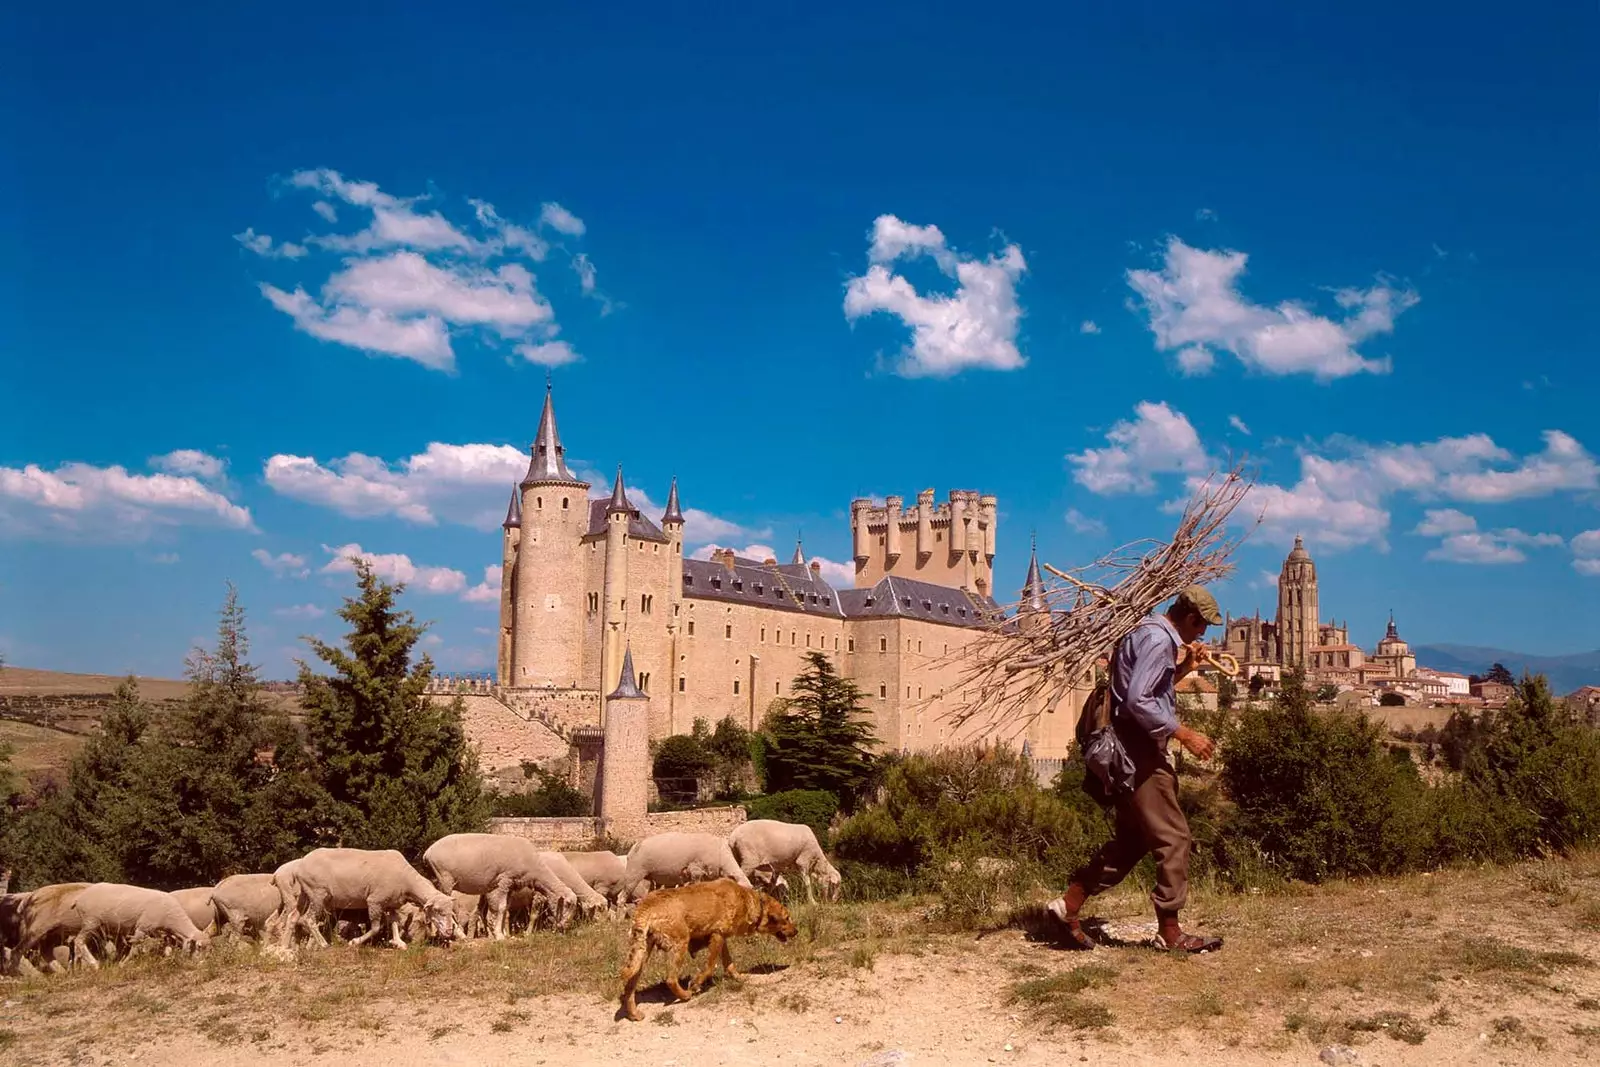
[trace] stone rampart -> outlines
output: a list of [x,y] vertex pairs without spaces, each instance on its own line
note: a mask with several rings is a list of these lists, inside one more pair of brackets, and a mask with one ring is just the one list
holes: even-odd
[[[490,773],[528,761],[542,766],[567,757],[568,743],[540,720],[522,717],[491,696],[471,695],[460,697],[464,706],[463,725],[468,741],[478,748],[481,768]],[[430,699],[447,702],[456,699],[456,695],[436,695]]]
[[645,836],[669,831],[710,833],[724,836],[747,820],[747,811],[741,806],[729,806],[678,811],[648,813],[645,817]]
[[599,726],[601,722],[601,697],[597,690],[532,687],[515,688],[501,686],[495,688],[495,696],[519,716],[543,722],[564,737],[573,728],[583,726]]
[[600,820],[590,817],[540,818],[514,817],[500,817],[489,819],[489,832],[526,838],[545,850],[584,851],[591,849],[599,831]]

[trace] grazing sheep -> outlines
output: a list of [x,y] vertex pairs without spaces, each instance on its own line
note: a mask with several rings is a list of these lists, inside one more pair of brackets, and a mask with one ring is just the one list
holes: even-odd
[[484,936],[483,901],[482,896],[455,891],[451,893],[454,903],[454,914],[459,938],[469,939]]
[[267,936],[270,921],[281,905],[281,896],[274,882],[274,875],[269,873],[231,875],[217,884],[212,891],[212,901],[219,927],[227,931],[230,937]]
[[593,889],[562,853],[555,851],[542,851],[540,855],[560,881],[576,894],[578,912],[581,918],[589,919],[608,910],[610,901]]
[[617,893],[626,872],[627,864],[626,857],[609,851],[563,852],[564,857],[577,873],[596,892],[614,903],[622,903]]
[[793,824],[775,820],[752,820],[739,825],[729,835],[728,844],[747,876],[761,866],[768,866],[778,874],[794,872],[804,876],[808,902],[815,903],[812,879],[821,880],[829,899],[838,899],[842,877],[825,856],[811,828],[803,824]]
[[648,881],[653,889],[672,887],[691,882],[728,877],[744,888],[751,888],[750,880],[740,867],[725,839],[712,834],[674,831],[652,835],[636,843],[628,854],[625,873],[617,890],[620,900],[637,900],[642,883]]
[[281,937],[283,948],[290,945],[296,925],[308,926],[320,948],[329,944],[319,928],[321,919],[347,909],[364,910],[369,924],[367,931],[354,939],[351,944],[365,944],[388,928],[392,945],[403,949],[398,912],[407,902],[421,907],[435,931],[443,938],[454,937],[453,898],[435,888],[405,860],[401,852],[320,847],[274,873],[286,910],[292,904],[294,910],[287,912]]
[[173,891],[171,895],[177,899],[192,923],[199,929],[214,934],[217,916],[213,900],[214,887],[206,886]]
[[487,906],[487,925],[492,939],[504,939],[508,897],[516,889],[531,890],[553,905],[557,927],[564,927],[577,903],[577,894],[560,879],[541,856],[537,847],[527,840],[506,835],[465,833],[448,835],[431,845],[424,854],[424,859],[433,870],[439,886],[447,893],[458,890],[464,893],[483,895]]
[[13,951],[13,960],[18,970],[32,969],[27,957],[37,952],[46,962],[49,969],[56,970],[60,968],[53,958],[55,948],[71,945],[81,926],[81,917],[70,907],[78,895],[90,884],[77,882],[45,886],[20,896],[24,898],[16,904],[16,939]]
[[73,939],[74,951],[79,959],[96,970],[100,966],[89,946],[90,939],[127,940],[130,952],[152,939],[175,942],[186,951],[195,952],[208,947],[210,937],[194,925],[181,904],[172,894],[150,889],[113,883],[95,883],[84,888],[72,901],[71,907],[79,916],[80,928]]

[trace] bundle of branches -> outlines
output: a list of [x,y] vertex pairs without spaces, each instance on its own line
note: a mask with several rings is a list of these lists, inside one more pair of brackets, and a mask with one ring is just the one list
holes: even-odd
[[1075,689],[1092,687],[1096,664],[1145,617],[1189,585],[1211,583],[1233,572],[1230,556],[1246,534],[1229,538],[1226,523],[1254,482],[1238,464],[1224,473],[1213,473],[1194,492],[1170,541],[1146,539],[1129,543],[1090,564],[1067,571],[1046,565],[1042,593],[995,617],[982,635],[949,656],[959,679],[943,693],[959,697],[944,717],[966,735],[1008,740],[1020,737],[1040,714],[1053,709]]

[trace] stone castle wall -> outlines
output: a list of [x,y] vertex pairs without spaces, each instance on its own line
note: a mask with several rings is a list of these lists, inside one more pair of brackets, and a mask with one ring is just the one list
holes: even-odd
[[496,694],[502,702],[520,716],[547,722],[558,732],[565,732],[579,726],[599,726],[601,722],[601,699],[598,691],[586,689],[554,688],[500,688]]
[[[464,705],[463,725],[468,741],[478,748],[481,768],[488,774],[526,761],[544,766],[568,756],[568,744],[562,737],[541,722],[522,717],[492,696],[471,695],[459,697]],[[456,696],[434,696],[429,699],[449,703]]]
[[744,807],[732,806],[672,812],[648,813],[634,836],[625,838],[603,820],[592,817],[552,818],[492,818],[488,832],[521,837],[533,841],[540,849],[563,851],[587,851],[593,848],[603,829],[612,831],[610,836],[619,843],[629,845],[645,837],[664,832],[701,832],[725,836],[748,818]]

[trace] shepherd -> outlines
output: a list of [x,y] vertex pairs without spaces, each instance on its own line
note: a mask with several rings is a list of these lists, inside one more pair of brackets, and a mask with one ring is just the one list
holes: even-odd
[[1068,945],[1087,950],[1096,945],[1080,924],[1079,913],[1088,898],[1118,885],[1146,854],[1153,854],[1158,871],[1153,896],[1161,942],[1169,949],[1195,954],[1221,949],[1223,939],[1185,933],[1178,917],[1187,900],[1191,833],[1179,804],[1176,774],[1166,755],[1171,738],[1197,757],[1209,760],[1215,748],[1211,738],[1179,722],[1175,714],[1175,684],[1203,663],[1205,629],[1223,622],[1216,598],[1200,585],[1184,588],[1165,613],[1149,615],[1117,644],[1110,661],[1110,722],[1133,773],[1108,791],[1115,818],[1115,835],[1073,876],[1063,896],[1048,903],[1047,910],[1062,924]]

